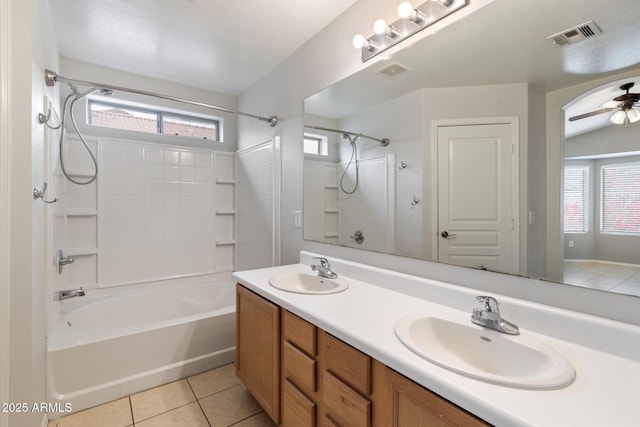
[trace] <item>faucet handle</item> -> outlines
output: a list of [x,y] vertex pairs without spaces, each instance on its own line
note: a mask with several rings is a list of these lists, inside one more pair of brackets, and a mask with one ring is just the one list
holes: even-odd
[[488,312],[492,312],[499,313],[499,305],[498,301],[494,298],[490,296],[477,296],[477,301],[484,305],[484,310]]
[[330,266],[329,262],[326,258],[322,257],[313,257],[314,260],[318,260],[320,263],[322,267],[326,268]]

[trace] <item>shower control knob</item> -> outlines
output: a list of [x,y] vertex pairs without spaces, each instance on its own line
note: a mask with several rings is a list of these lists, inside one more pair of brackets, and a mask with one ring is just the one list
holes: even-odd
[[361,230],[357,230],[354,234],[355,235],[350,236],[351,239],[354,239],[355,242],[359,244],[362,244],[364,241],[364,234]]

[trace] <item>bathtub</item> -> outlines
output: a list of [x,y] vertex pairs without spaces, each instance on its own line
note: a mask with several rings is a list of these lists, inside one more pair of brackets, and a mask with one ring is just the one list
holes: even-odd
[[232,362],[235,357],[235,287],[230,278],[200,283],[147,286],[145,290],[94,297],[88,291],[86,296],[62,301],[60,312],[47,340],[47,383],[48,401],[63,406],[70,402],[73,412],[103,403]]

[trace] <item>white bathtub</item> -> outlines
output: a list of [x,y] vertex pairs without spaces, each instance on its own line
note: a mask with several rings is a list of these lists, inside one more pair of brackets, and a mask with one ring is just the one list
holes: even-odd
[[161,285],[154,289],[97,297],[86,296],[63,301],[55,326],[48,339],[47,375],[48,383],[48,398],[49,402],[71,403],[74,412],[232,362],[235,357],[235,287],[231,279],[221,281],[167,286]]

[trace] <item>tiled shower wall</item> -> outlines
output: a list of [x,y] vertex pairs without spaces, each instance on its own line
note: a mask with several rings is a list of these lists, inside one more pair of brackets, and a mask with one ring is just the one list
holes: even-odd
[[[67,267],[66,288],[82,286],[89,289],[137,283],[169,278],[234,270],[234,154],[211,150],[180,148],[168,145],[101,138],[90,143],[98,155],[99,177],[96,183],[84,187],[68,183],[66,252],[77,259],[75,263]],[[72,135],[69,140],[68,170],[86,180],[91,168],[90,160]]]
[[[394,178],[394,157],[392,153],[382,157],[358,160],[358,189],[352,194],[348,194],[342,191],[338,191],[339,230],[340,228],[339,240],[340,244],[375,251],[393,253],[395,236],[394,232],[395,228]],[[343,161],[338,168],[339,182],[344,173],[344,178],[342,184],[345,190],[350,192],[356,187],[356,174],[354,162],[349,166],[345,174],[344,170],[349,164]],[[364,239],[363,243],[358,243],[352,238],[357,230],[364,232]]]
[[338,243],[339,231],[338,191],[340,191],[338,187],[337,164],[315,160],[305,159],[304,170],[304,194],[308,196],[304,198],[304,239],[329,243]]
[[237,262],[236,266],[238,270],[250,269],[278,265],[280,261],[279,234],[279,190],[277,186],[279,182],[279,136],[270,141],[241,150],[236,153],[237,185],[238,233]]

